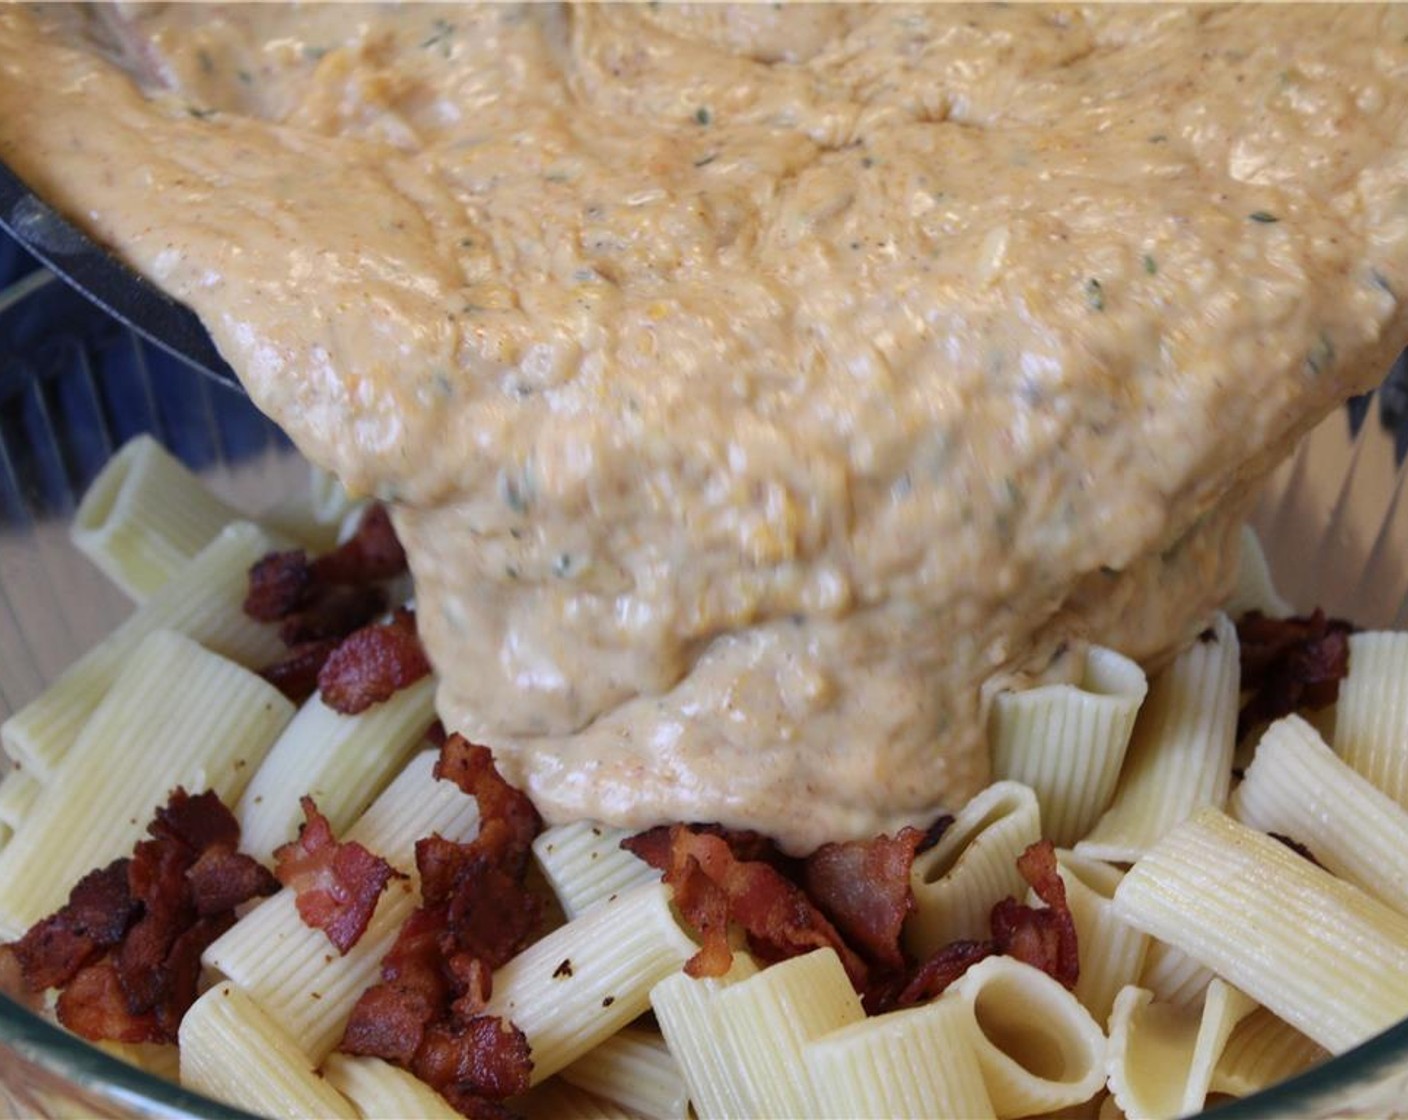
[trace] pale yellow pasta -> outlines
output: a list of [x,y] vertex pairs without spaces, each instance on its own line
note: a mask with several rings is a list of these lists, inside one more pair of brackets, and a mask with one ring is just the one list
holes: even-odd
[[88,718],[144,638],[158,629],[179,631],[209,649],[247,667],[261,667],[285,653],[274,626],[250,620],[241,607],[247,592],[248,568],[278,543],[252,523],[238,522],[226,527],[207,547],[106,638],[66,670],[54,684],[0,726],[0,739],[7,753],[39,781],[48,782]]
[[1307,846],[1321,865],[1403,913],[1408,913],[1408,811],[1339,759],[1310,725],[1295,715],[1275,722],[1264,734],[1244,778],[1230,800],[1229,809],[1235,818],[1260,831],[1285,835]]
[[1073,995],[1049,975],[1010,957],[997,955],[972,966],[941,998],[960,1001],[974,1021],[973,1045],[997,1118],[1026,1117],[1090,1100],[1105,1084],[1106,1039],[1102,1029]]
[[276,848],[294,838],[303,820],[300,797],[310,795],[338,835],[360,815],[421,742],[434,717],[435,678],[431,675],[395,692],[391,697],[355,715],[344,715],[328,707],[317,694],[304,703],[249,784],[234,811],[242,827],[242,849],[259,859],[268,862]]
[[42,788],[41,784],[25,770],[16,768],[6,773],[0,783],[0,822],[14,829],[20,826],[29,813]]
[[1260,1091],[1304,1071],[1328,1058],[1329,1052],[1265,1008],[1257,1008],[1237,1024],[1220,1056],[1210,1083],[1210,1092],[1244,1097]]
[[1218,614],[1209,630],[1152,681],[1149,695],[1140,713],[1113,803],[1091,832],[1074,847],[1079,854],[1118,863],[1134,862],[1165,833],[1202,805],[1223,806],[1229,789],[1238,710],[1239,648],[1235,627],[1225,615]]
[[958,1000],[940,999],[929,1004],[863,1020],[832,1031],[806,1044],[803,1053],[821,1116],[840,1118],[865,1117],[921,1118],[940,1117],[982,1118],[995,1116],[974,1048],[975,1024],[967,1006]]
[[914,859],[910,878],[917,908],[903,927],[907,949],[921,960],[952,940],[990,937],[989,915],[994,904],[1006,896],[1022,897],[1027,885],[1016,868],[1015,859],[1043,834],[1035,792],[1018,782],[1004,781],[993,784],[974,797],[956,816],[937,844]]
[[671,1052],[680,1064],[695,1112],[703,1120],[715,1117],[745,1117],[748,1113],[748,1089],[737,1075],[732,1039],[719,1028],[715,1011],[715,998],[719,989],[758,973],[757,965],[744,953],[735,953],[729,975],[715,979],[696,979],[678,972],[655,985],[650,994],[651,1005]]
[[179,1051],[175,1043],[127,1043],[105,1040],[93,1043],[97,1047],[115,1058],[170,1082],[179,1083]]
[[314,1062],[321,1061],[339,1042],[347,1017],[365,989],[380,979],[380,961],[393,944],[401,925],[420,903],[413,852],[416,838],[434,833],[462,843],[478,832],[477,804],[450,781],[436,781],[431,774],[438,752],[427,750],[415,758],[347,832],[345,839],[356,840],[409,876],[392,882],[381,896],[365,933],[346,955],[338,955],[321,930],[308,927],[298,915],[292,890],[285,889],[253,909],[204,952],[204,965],[235,982],[294,1035]]
[[1058,853],[1058,867],[1066,892],[1067,902],[1076,926],[1080,968],[1074,993],[1098,1023],[1105,1024],[1120,989],[1138,980],[1150,946],[1148,937],[1117,916],[1113,908],[1113,895],[1122,875],[1119,870],[1103,862],[1086,859],[1067,850]]
[[437,1092],[412,1074],[378,1058],[331,1053],[320,1070],[330,1086],[350,1101],[364,1120],[462,1120],[461,1115]]
[[581,821],[546,829],[534,840],[532,853],[568,918],[575,918],[593,906],[636,885],[660,880],[660,873],[631,853],[620,847],[620,841],[633,834],[630,830],[615,828],[590,821]]
[[1151,935],[1174,944],[1333,1052],[1342,1051],[1408,1015],[1408,918],[1312,864],[1278,842],[1210,808],[1201,810],[1169,834],[1126,874],[1115,894],[1117,912]]
[[176,633],[157,630],[139,644],[33,804],[24,824],[0,854],[0,928],[13,936],[62,905],[73,885],[91,870],[130,853],[156,809],[165,804],[172,788],[183,785],[191,794],[209,789],[232,804],[295,709],[277,690],[256,675]]
[[1200,1007],[1182,1007],[1156,1002],[1148,990],[1129,986],[1117,997],[1110,1021],[1108,1065],[1109,1088],[1123,1113],[1153,1120],[1169,1120],[1201,1110],[1206,1100],[1216,1062],[1237,1023],[1256,1007],[1252,1001],[1220,980],[1213,980]]
[[1369,632],[1350,635],[1348,676],[1341,684],[1332,739],[1337,756],[1400,805],[1408,809],[1408,632]]
[[226,526],[243,515],[216,497],[201,480],[148,434],[130,440],[109,460],[84,495],[70,528],[71,541],[114,583],[136,602],[144,602],[197,554]]
[[558,1079],[553,1079],[536,1086],[527,1093],[511,1101],[515,1113],[520,1114],[527,1120],[637,1120],[630,1113],[617,1104],[603,1100],[584,1090]]
[[1134,662],[1111,650],[1093,646],[1086,651],[1083,673],[1078,685],[1061,684],[999,694],[994,701],[989,730],[993,777],[1025,783],[1034,790],[1040,805],[1044,836],[1060,846],[1068,846],[1085,834],[1110,803],[1147,685],[1143,671]]
[[669,888],[657,883],[637,886],[592,909],[534,943],[493,974],[493,993],[484,1013],[506,1017],[523,1031],[532,1049],[534,1084],[567,1066],[648,1009],[650,988],[681,967],[699,948],[674,919]]
[[684,1120],[689,1114],[689,1093],[680,1066],[659,1032],[627,1026],[563,1069],[559,1076],[566,1081],[645,1120]]
[[1264,551],[1254,530],[1249,525],[1243,525],[1241,532],[1241,547],[1235,585],[1224,609],[1229,616],[1236,618],[1250,611],[1257,611],[1271,618],[1286,618],[1294,613],[1292,606],[1278,593],[1274,585]]
[[222,982],[209,990],[187,1010],[179,1029],[181,1084],[224,1102],[273,1118],[291,1117],[358,1118],[358,1111],[319,1074],[284,1025],[268,1015],[234,985]]
[[1137,982],[1138,986],[1150,990],[1156,1000],[1183,1007],[1199,1004],[1214,976],[1211,970],[1174,945],[1155,939],[1151,939],[1143,968]]

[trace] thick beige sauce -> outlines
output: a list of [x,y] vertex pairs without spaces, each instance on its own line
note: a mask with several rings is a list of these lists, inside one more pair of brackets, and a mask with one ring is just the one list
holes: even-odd
[[1094,638],[1152,660],[1186,637],[1226,587],[1236,520],[1250,482],[1333,403],[1377,380],[1408,330],[1408,9],[1374,7],[1098,8],[631,7],[435,9],[237,7],[107,12],[151,97],[72,38],[55,13],[0,12],[0,156],[202,314],[257,401],[350,485],[396,501],[448,722],[487,743],[552,821],[587,815],[625,824],[704,818],[765,830],[797,850],[913,820],[962,801],[987,779],[981,690],[1015,670],[1043,671],[1062,642]]

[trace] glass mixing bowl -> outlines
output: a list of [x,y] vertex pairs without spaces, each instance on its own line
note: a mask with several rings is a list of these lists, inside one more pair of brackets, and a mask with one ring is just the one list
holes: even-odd
[[[211,482],[223,496],[255,512],[306,483],[307,471],[284,437],[239,394],[198,375],[117,325],[44,272],[31,272],[0,292],[0,720],[32,698],[70,662],[118,623],[130,605],[69,543],[67,526],[79,496],[114,450],[137,432],[150,432]],[[1254,521],[1267,546],[1281,592],[1303,609],[1317,604],[1369,626],[1408,625],[1408,505],[1395,437],[1382,420],[1406,411],[1396,381],[1375,402],[1363,401],[1327,420],[1270,481]],[[117,1061],[0,997],[0,1116],[231,1117],[246,1116]],[[1408,1027],[1408,1021],[1334,1060],[1262,1094],[1214,1110],[1219,1118],[1408,1115]],[[0,279],[19,270],[12,249],[0,242]]]

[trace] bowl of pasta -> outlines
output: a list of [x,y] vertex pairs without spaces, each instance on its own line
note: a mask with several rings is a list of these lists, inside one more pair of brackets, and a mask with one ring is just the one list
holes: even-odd
[[[419,899],[419,839],[471,844],[490,805],[457,779],[434,730],[433,676],[422,676],[350,715],[319,691],[295,704],[264,669],[288,655],[274,625],[248,614],[249,570],[280,549],[345,557],[367,531],[368,511],[307,465],[241,394],[196,376],[34,271],[0,295],[0,695],[8,769],[0,787],[0,924],[6,941],[0,1003],[0,1099],[10,1114],[55,1116],[448,1115],[491,1106],[530,1116],[842,1115],[1301,1116],[1408,1114],[1408,757],[1392,747],[1408,720],[1408,588],[1408,526],[1396,384],[1329,417],[1269,481],[1247,533],[1235,598],[1195,645],[1152,677],[1112,650],[1091,649],[1081,682],[1000,697],[991,722],[996,782],[908,852],[917,907],[904,926],[904,951],[915,960],[981,944],[938,994],[861,1003],[835,950],[824,947],[771,962],[737,951],[725,975],[704,981],[687,974],[697,938],[639,844],[623,850],[623,833],[587,822],[540,832],[528,873],[554,918],[498,967],[478,1011],[499,1014],[532,1054],[530,1083],[489,1102],[461,1069],[428,1086],[425,1067],[347,1051],[345,1040]],[[132,903],[137,865],[180,830],[188,799],[213,790],[238,821],[238,844],[192,853],[179,872],[198,884],[208,861],[236,867],[257,886],[217,905],[197,887],[188,924],[164,935],[162,993],[141,1015],[114,1003],[156,908]],[[319,820],[387,869],[351,945],[309,922],[279,854],[310,840]],[[1079,973],[1053,979],[999,936],[993,900],[1010,896],[1004,913],[1061,914],[1079,955]],[[1021,752],[1036,726],[1048,744],[1082,741],[1055,774]],[[116,865],[127,901],[117,930],[95,917]],[[1021,862],[1041,838],[1053,840],[1056,885]],[[1248,708],[1270,681],[1294,692],[1288,714]],[[1251,645],[1264,654],[1257,681],[1247,676]],[[1103,769],[1095,760],[1108,740],[1118,760]],[[1322,665],[1348,650],[1348,675]],[[384,590],[393,600],[412,591],[397,577]],[[170,988],[188,989],[172,1018]]]

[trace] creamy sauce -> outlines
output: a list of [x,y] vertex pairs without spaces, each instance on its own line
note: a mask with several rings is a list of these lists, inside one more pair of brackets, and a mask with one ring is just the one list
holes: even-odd
[[1229,585],[1238,519],[1254,479],[1336,401],[1377,381],[1408,332],[1408,9],[1385,7],[1178,8],[643,6],[433,8],[156,7],[104,13],[132,79],[74,41],[69,19],[0,10],[0,157],[202,315],[251,392],[312,458],[396,504],[447,723],[494,747],[502,769],[553,819],[717,820],[774,834],[793,850],[891,827],[958,804],[987,780],[982,693],[1018,673],[1045,673],[1065,645],[1092,638],[1152,661],[1186,640]]

